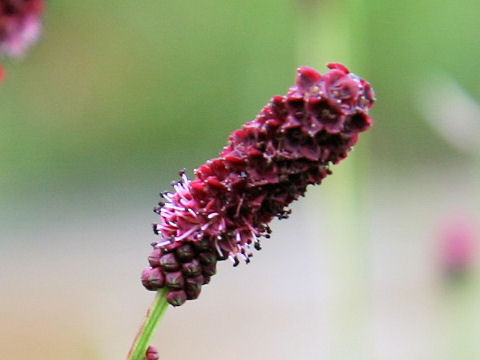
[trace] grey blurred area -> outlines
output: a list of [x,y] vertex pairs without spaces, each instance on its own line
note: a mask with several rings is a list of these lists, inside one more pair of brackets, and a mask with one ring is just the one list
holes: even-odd
[[[22,61],[3,61],[9,76],[0,88],[0,309],[0,360],[123,359],[154,295],[142,288],[139,278],[154,239],[150,225],[158,220],[152,211],[160,191],[167,190],[184,167],[191,177],[193,169],[220,152],[230,132],[252,119],[272,95],[283,94],[293,83],[297,66],[308,65],[324,71],[326,62],[341,61],[374,85],[378,101],[372,112],[377,124],[361,139],[349,158],[333,168],[334,174],[293,205],[291,218],[272,223],[273,233],[249,264],[234,268],[225,261],[197,300],[169,310],[154,339],[162,359],[389,359],[480,359],[480,281],[477,251],[480,232],[480,163],[478,46],[480,4],[470,1],[443,3],[424,1],[261,1],[133,2],[57,1],[48,4],[43,37]],[[470,230],[466,232],[453,221],[459,218]],[[463,242],[450,239],[457,230]],[[460,246],[443,246],[451,240]]]

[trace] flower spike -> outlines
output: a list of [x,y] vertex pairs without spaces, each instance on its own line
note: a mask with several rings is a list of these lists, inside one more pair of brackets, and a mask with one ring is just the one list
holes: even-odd
[[149,258],[150,267],[143,270],[142,282],[148,290],[168,289],[167,299],[173,306],[179,306],[189,299],[194,299],[199,296],[202,285],[208,283],[211,276],[215,274],[217,261],[229,258],[236,267],[242,259],[247,264],[253,254],[252,248],[259,250],[261,238],[270,238],[271,231],[268,224],[274,218],[284,219],[290,215],[289,204],[304,194],[308,185],[319,184],[331,171],[329,167],[345,158],[357,141],[359,133],[368,129],[374,122],[367,113],[374,103],[374,93],[369,83],[349,71],[343,64],[331,63],[327,72],[322,75],[310,67],[298,68],[296,83],[285,96],[274,96],[255,119],[231,134],[227,145],[218,157],[210,160],[195,170],[195,179],[189,180],[183,170],[180,174],[181,180],[173,185],[174,191],[161,194],[164,199],[154,211],[160,215],[161,222],[154,225],[154,232],[160,236]]

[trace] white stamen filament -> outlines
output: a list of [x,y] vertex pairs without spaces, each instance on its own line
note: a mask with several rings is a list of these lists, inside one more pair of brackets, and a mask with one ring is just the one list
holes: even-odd
[[176,236],[175,239],[176,241],[180,241],[191,235],[194,232],[198,230],[198,226],[194,226],[196,227],[193,227],[189,230],[184,233],[180,236]]
[[191,208],[187,208],[188,212],[193,215],[196,219],[198,216],[198,214],[194,212]]
[[217,251],[220,256],[224,255],[223,254],[217,241],[215,241],[215,246]]
[[165,240],[165,241],[157,243],[155,246],[157,248],[162,247],[171,243],[169,240]]
[[177,206],[173,204],[169,203],[170,204],[166,204],[165,207],[169,207],[167,208],[175,210],[182,212],[186,211],[185,210],[184,208]]
[[226,219],[222,218],[219,226],[219,230],[222,232],[224,232],[226,228],[226,225],[225,220]]
[[244,200],[244,199],[242,196],[239,201],[239,205],[238,203],[236,211],[235,216],[238,216],[242,205]]
[[210,213],[207,217],[209,219],[211,219],[219,215],[219,213],[215,212],[214,213]]

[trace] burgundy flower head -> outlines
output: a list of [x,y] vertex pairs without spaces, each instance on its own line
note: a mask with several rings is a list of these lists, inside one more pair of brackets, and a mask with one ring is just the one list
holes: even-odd
[[260,250],[260,238],[270,236],[271,231],[268,224],[273,218],[286,218],[290,212],[288,205],[304,194],[308,185],[321,183],[322,179],[331,173],[329,166],[342,160],[356,143],[360,132],[367,130],[374,122],[367,114],[374,102],[374,93],[369,83],[352,73],[342,64],[328,64],[330,70],[323,75],[308,67],[299,68],[296,83],[285,96],[275,96],[256,118],[231,134],[227,145],[218,157],[210,160],[196,170],[194,179],[190,181],[182,171],[180,181],[174,185],[174,192],[162,193],[164,199],[155,210],[160,216],[162,222],[154,225],[154,232],[160,236],[160,240],[152,244],[155,248],[149,258],[150,267],[145,268],[142,274],[142,282],[147,289],[154,290],[164,287],[170,289],[166,299],[173,305],[181,305],[188,299],[195,299],[200,293],[201,285],[207,283],[215,271],[216,261],[230,258],[236,266],[241,258],[248,263],[252,253],[251,246]]
[[44,0],[0,0],[0,53],[9,56],[21,56],[31,44],[37,40],[41,30],[41,19],[44,7]]

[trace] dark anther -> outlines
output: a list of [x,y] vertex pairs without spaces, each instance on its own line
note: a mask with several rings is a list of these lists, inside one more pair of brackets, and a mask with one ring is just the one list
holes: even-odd
[[237,257],[233,257],[234,264],[232,265],[235,267],[237,267],[239,264],[240,263]]
[[157,235],[159,234],[159,231],[157,227],[157,224],[154,224],[152,225],[154,234]]
[[254,247],[255,249],[259,251],[260,250],[262,249],[260,242],[255,242]]

